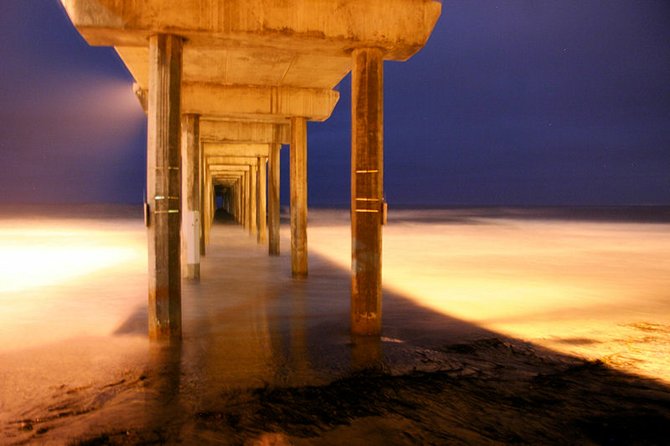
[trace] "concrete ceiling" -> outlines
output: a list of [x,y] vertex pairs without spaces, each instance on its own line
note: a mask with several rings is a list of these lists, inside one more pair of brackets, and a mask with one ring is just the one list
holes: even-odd
[[218,119],[285,123],[291,116],[299,116],[318,121],[328,119],[340,95],[332,90],[351,69],[351,50],[358,47],[383,48],[387,60],[405,60],[424,46],[441,12],[441,3],[432,0],[83,0],[61,0],[73,24],[91,45],[114,46],[141,89],[148,89],[148,41],[150,36],[159,33],[175,34],[184,37],[182,109],[184,113],[195,113]]

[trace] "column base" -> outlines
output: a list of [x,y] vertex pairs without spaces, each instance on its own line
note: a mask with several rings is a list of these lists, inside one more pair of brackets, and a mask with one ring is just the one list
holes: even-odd
[[351,314],[351,335],[368,336],[381,336],[381,314],[370,313],[366,314]]
[[308,277],[308,273],[306,272],[302,272],[292,271],[292,278],[295,279],[305,279]]
[[199,280],[200,278],[200,264],[187,264],[185,269],[185,273],[184,278],[194,280]]

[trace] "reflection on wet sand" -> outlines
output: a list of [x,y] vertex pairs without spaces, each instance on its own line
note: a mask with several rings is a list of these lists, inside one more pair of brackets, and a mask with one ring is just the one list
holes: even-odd
[[[221,218],[213,228],[212,242],[203,261],[201,283],[184,281],[183,316],[184,338],[182,344],[149,344],[146,340],[146,286],[143,261],[130,262],[87,274],[58,288],[39,288],[40,294],[2,292],[0,298],[11,313],[31,316],[5,322],[25,337],[36,334],[24,347],[15,332],[0,331],[0,436],[6,443],[101,444],[337,444],[358,440],[365,444],[421,444],[434,443],[485,444],[504,442],[569,444],[600,441],[613,433],[627,445],[642,437],[649,444],[668,435],[670,395],[667,387],[610,369],[599,362],[586,362],[498,334],[488,326],[466,322],[432,306],[430,293],[424,302],[408,282],[409,292],[385,291],[383,339],[352,338],[349,334],[349,272],[332,263],[346,246],[346,213],[324,221],[315,211],[311,238],[310,279],[291,280],[288,252],[273,258],[240,228]],[[429,248],[459,236],[439,233],[432,223],[405,223],[392,226],[386,228],[386,250],[403,245],[402,261],[421,265],[421,271],[411,270],[415,284],[432,275],[435,287],[444,267]],[[109,223],[42,220],[47,226],[94,226],[114,233],[116,244],[144,251],[142,222],[130,218]],[[593,348],[592,337],[575,336],[568,331],[562,338],[564,345]],[[389,278],[401,273],[397,260],[385,258]],[[486,239],[470,253],[489,263],[482,250],[492,240]],[[465,241],[470,227],[480,224],[454,228]],[[48,311],[40,311],[36,298],[49,302]],[[504,300],[493,294],[498,310]],[[504,234],[515,235],[506,222]],[[51,324],[60,328],[50,338]],[[319,254],[326,249],[331,259]]]

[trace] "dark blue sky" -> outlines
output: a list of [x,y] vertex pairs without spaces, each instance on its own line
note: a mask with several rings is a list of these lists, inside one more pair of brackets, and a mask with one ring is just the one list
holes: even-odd
[[[427,46],[409,62],[385,64],[385,181],[387,198],[392,204],[443,205],[522,204],[579,205],[670,204],[670,2],[660,1],[444,1],[442,16]],[[56,0],[0,0],[0,202],[141,202],[144,189],[146,121],[131,91],[132,80],[111,49],[89,47],[71,26]],[[340,85],[341,99],[330,121],[309,125],[309,200],[311,205],[343,204],[349,201],[350,111],[349,78]],[[283,202],[288,203],[288,170],[282,171]],[[285,168],[288,150],[282,151]]]

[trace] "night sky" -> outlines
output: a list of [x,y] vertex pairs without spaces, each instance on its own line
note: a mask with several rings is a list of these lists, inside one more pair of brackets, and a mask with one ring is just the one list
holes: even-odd
[[[670,204],[670,2],[660,1],[445,1],[441,17],[427,46],[407,63],[385,63],[385,194],[391,205],[591,205]],[[140,203],[144,197],[146,126],[144,115],[131,90],[132,79],[112,49],[89,47],[70,23],[57,0],[0,0],[0,201],[25,203],[101,202]],[[341,100],[329,121],[309,124],[309,205],[341,205],[349,202],[350,122],[349,77],[340,84]],[[282,204],[288,204],[288,152],[283,150]]]

